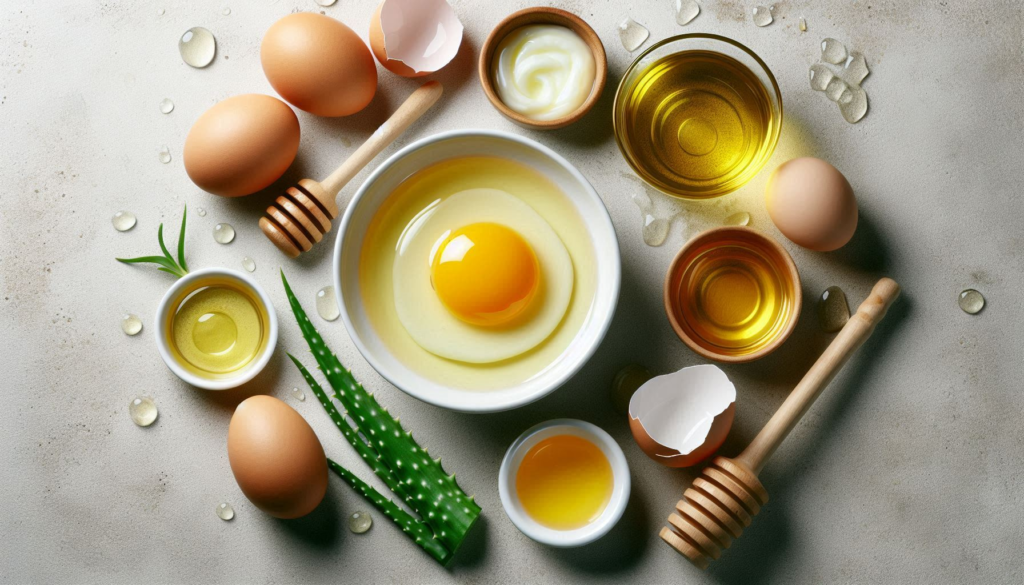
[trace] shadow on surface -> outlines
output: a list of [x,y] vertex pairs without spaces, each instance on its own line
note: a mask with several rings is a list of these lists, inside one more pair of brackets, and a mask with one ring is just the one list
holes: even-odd
[[535,546],[542,548],[545,553],[583,573],[603,576],[628,573],[642,561],[649,541],[646,536],[652,529],[647,520],[648,512],[646,503],[634,490],[623,516],[608,534],[591,544],[576,548],[551,548],[535,542]]
[[275,519],[276,523],[283,528],[282,532],[290,537],[300,541],[314,551],[331,554],[336,551],[336,546],[342,535],[339,524],[340,514],[335,492],[337,488],[328,481],[328,490],[322,502],[314,511],[303,517],[295,519]]

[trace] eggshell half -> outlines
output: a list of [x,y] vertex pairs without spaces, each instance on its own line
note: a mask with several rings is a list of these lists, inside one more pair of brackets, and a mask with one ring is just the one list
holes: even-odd
[[383,0],[372,17],[369,34],[371,49],[379,62],[391,72],[404,77],[420,77],[437,71],[449,63],[457,54],[462,41],[464,28],[450,5],[444,0]]
[[674,373],[653,378],[640,387],[630,400],[629,411],[630,429],[638,445],[651,459],[669,467],[690,467],[709,457],[721,446],[729,432],[734,418],[736,393],[735,388],[721,369],[713,365],[699,365],[681,369]]
[[788,161],[779,166],[771,175],[766,186],[766,208],[774,224],[789,239],[800,246],[817,251],[833,251],[848,243],[855,232],[858,222],[858,209],[853,189],[842,173],[826,161],[810,157],[804,157]]
[[325,453],[317,437],[304,418],[284,402],[269,396],[258,395],[247,399],[238,405],[229,424],[227,443],[229,462],[238,485],[247,498],[260,509],[273,516],[286,519],[304,516],[316,508],[326,493],[328,474]]

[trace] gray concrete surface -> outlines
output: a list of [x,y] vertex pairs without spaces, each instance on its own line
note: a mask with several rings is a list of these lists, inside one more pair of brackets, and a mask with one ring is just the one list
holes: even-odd
[[[1024,111],[1022,6],[1016,1],[933,2],[884,0],[776,2],[776,23],[764,29],[751,24],[752,2],[704,0],[702,15],[686,28],[674,24],[672,2],[555,1],[591,21],[608,48],[611,81],[596,112],[574,128],[539,135],[514,127],[489,107],[475,78],[475,54],[492,25],[529,0],[454,0],[467,29],[465,47],[453,64],[437,76],[447,87],[443,104],[399,144],[439,131],[468,126],[524,133],[565,154],[594,183],[612,214],[623,251],[624,287],[614,326],[595,359],[564,388],[532,406],[499,415],[467,416],[424,405],[391,387],[358,356],[339,321],[321,328],[340,355],[484,505],[484,520],[449,570],[439,568],[379,515],[366,536],[350,534],[344,516],[367,505],[335,479],[324,503],[311,517],[286,523],[261,514],[240,494],[227,465],[224,435],[233,406],[250,393],[270,393],[285,399],[310,421],[330,453],[370,478],[315,402],[297,403],[287,392],[302,381],[281,357],[247,389],[217,394],[186,387],[164,367],[154,348],[152,314],[171,277],[153,270],[117,265],[114,256],[155,252],[157,223],[177,224],[183,204],[208,210],[206,217],[191,214],[188,244],[192,266],[235,266],[251,255],[282,316],[281,350],[304,351],[276,276],[282,267],[306,302],[329,281],[329,244],[296,262],[281,257],[256,229],[258,213],[281,187],[302,176],[320,176],[348,154],[416,84],[383,72],[377,98],[366,112],[330,121],[300,113],[303,133],[299,158],[284,180],[266,192],[240,200],[222,200],[194,188],[182,170],[181,145],[193,119],[217,100],[241,92],[272,92],[259,67],[258,44],[264,29],[291,10],[320,10],[312,0],[3,1],[0,5],[0,346],[3,404],[0,408],[0,583],[316,582],[965,583],[1024,582],[1022,490],[1024,451],[1021,289],[1024,285]],[[786,242],[801,270],[807,299],[838,283],[856,305],[881,274],[901,282],[906,295],[874,337],[818,402],[761,476],[772,499],[744,536],[707,573],[698,572],[659,540],[656,532],[695,472],[664,469],[643,457],[606,397],[617,369],[637,361],[660,373],[701,361],[674,337],[661,311],[662,274],[683,238],[739,209],[752,212],[755,226],[778,236],[761,204],[766,171],[738,193],[704,205],[690,205],[663,248],[645,247],[631,194],[637,190],[610,134],[610,97],[631,56],[619,45],[615,25],[627,13],[651,29],[652,41],[682,32],[709,31],[733,37],[757,50],[780,79],[786,111],[782,142],[768,168],[803,153],[826,158],[846,173],[857,191],[863,220],[853,243],[836,254],[811,253]],[[594,421],[619,439],[633,468],[634,493],[626,515],[609,537],[575,551],[548,549],[521,536],[501,510],[496,485],[500,457],[518,433],[541,420],[565,416]],[[797,332],[781,351],[754,364],[725,368],[740,389],[737,420],[723,453],[735,455],[764,423],[830,338],[816,327],[813,302],[807,302]],[[809,90],[806,71],[827,35],[843,40],[868,56],[871,113],[852,127],[824,97]],[[176,38],[196,24],[210,28],[220,41],[217,60],[208,70],[191,70],[177,56]],[[341,0],[325,11],[365,35],[373,1]],[[131,424],[126,405],[135,394],[150,394],[161,408],[158,423],[145,430]],[[957,293],[969,286],[983,291],[989,306],[973,318],[957,309]],[[138,227],[122,235],[111,228],[110,216],[122,208],[138,214]],[[216,222],[231,222],[240,232],[234,244],[220,247],[210,236]],[[117,325],[126,310],[143,316],[143,334],[129,339]],[[225,524],[213,512],[220,501],[233,503],[238,517]],[[174,160],[163,166],[156,154],[168,145]],[[164,97],[177,105],[169,116],[157,110]]]

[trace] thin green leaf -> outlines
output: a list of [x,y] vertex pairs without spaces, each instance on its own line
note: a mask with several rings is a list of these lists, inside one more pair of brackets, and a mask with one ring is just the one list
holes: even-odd
[[187,206],[186,204],[183,214],[179,236],[177,249],[178,257],[178,263],[183,272],[188,273],[188,268],[185,260],[184,251],[186,226],[187,210]]
[[170,254],[165,244],[162,236],[163,224],[161,223],[158,229],[158,240],[162,251],[165,257],[174,264],[174,259]]
[[157,269],[174,275],[178,277],[182,277],[186,274],[177,269],[170,269],[161,267]]
[[127,258],[116,258],[117,261],[127,264],[144,263],[148,263],[157,264],[172,269],[177,268],[177,265],[173,262],[162,256],[143,256],[145,257]]

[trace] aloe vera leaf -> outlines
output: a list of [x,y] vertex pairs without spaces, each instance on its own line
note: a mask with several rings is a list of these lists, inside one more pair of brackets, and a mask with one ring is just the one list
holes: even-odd
[[437,540],[427,525],[404,510],[392,501],[386,498],[375,489],[335,462],[328,458],[328,466],[333,471],[382,513],[396,523],[404,532],[437,561],[444,565],[450,560],[452,553]]
[[472,498],[466,495],[457,484],[454,475],[445,474],[439,459],[431,459],[428,452],[419,446],[412,437],[354,378],[329,349],[311,322],[292,291],[282,271],[282,280],[295,318],[321,370],[327,378],[338,399],[355,421],[357,426],[398,480],[402,491],[397,493],[431,528],[438,539],[454,553],[480,514],[481,509]]
[[379,456],[365,441],[361,439],[349,423],[340,413],[320,385],[298,359],[289,353],[288,356],[297,367],[315,395],[332,420],[348,441],[355,449],[359,455],[371,468],[377,476],[381,478],[390,490],[398,494],[402,493],[398,481],[391,472],[389,468],[381,462]]

